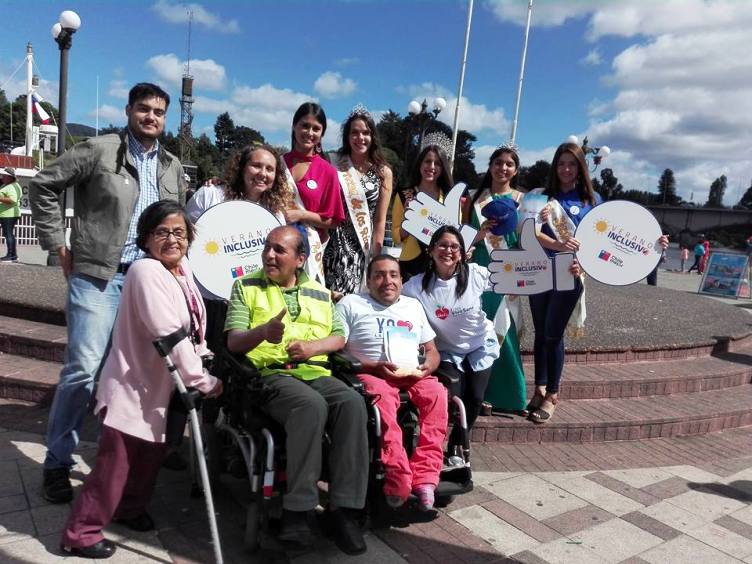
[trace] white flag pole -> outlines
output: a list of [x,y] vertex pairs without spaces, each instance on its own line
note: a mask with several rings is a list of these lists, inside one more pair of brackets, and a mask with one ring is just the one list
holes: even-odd
[[473,0],[469,0],[468,9],[468,14],[461,68],[453,125],[453,130],[452,147],[449,166],[450,168],[450,174],[453,170],[458,134],[458,126],[460,105],[462,97],[468,50],[471,27],[473,8]]
[[515,141],[518,123],[519,112],[526,59],[526,56],[531,19],[533,0],[529,0],[528,7],[527,19],[524,38],[524,43],[521,60],[520,71],[515,107],[514,119],[512,124],[512,128],[510,140],[513,145]]

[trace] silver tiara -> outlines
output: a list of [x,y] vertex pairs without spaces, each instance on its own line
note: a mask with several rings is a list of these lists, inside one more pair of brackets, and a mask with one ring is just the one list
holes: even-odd
[[498,146],[496,150],[505,150],[510,151],[516,154],[518,153],[518,146],[514,143],[510,141],[508,141]]
[[363,117],[372,118],[371,114],[365,106],[359,103],[352,109],[347,118],[349,120],[356,116]]
[[435,146],[443,153],[445,158],[450,158],[452,151],[452,141],[442,132],[437,131],[435,132],[431,132],[424,135],[420,148],[421,152],[427,147],[431,146]]

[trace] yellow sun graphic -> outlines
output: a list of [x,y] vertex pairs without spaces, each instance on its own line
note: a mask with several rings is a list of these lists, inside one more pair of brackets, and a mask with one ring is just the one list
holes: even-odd
[[608,229],[608,223],[604,220],[598,220],[595,224],[594,228],[596,232],[602,233],[606,232]]
[[428,209],[426,208],[422,208],[420,211],[421,216],[426,217],[429,213]]
[[206,242],[204,246],[204,250],[207,254],[212,255],[218,253],[220,248],[218,243],[216,241],[210,240]]
[[504,271],[507,272],[507,273],[512,271],[513,269],[512,265],[508,263],[504,265]]

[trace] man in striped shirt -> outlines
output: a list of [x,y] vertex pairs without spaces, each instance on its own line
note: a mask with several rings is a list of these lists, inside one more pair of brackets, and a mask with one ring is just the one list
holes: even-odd
[[[185,202],[182,166],[177,158],[163,149],[158,140],[164,129],[166,112],[170,101],[169,95],[156,84],[140,83],[131,88],[126,108],[127,126],[125,132],[86,139],[58,157],[52,165],[39,172],[30,185],[30,201],[40,245],[46,250],[57,251],[69,290],[67,308],[68,341],[65,360],[49,416],[47,440],[48,449],[44,465],[44,497],[52,503],[64,503],[73,499],[69,473],[74,463],[72,456],[79,439],[79,433],[109,341],[126,273],[132,262],[144,254],[135,246],[137,220],[147,206],[161,198]],[[66,244],[64,213],[60,205],[60,197],[69,186],[73,190],[75,207],[69,248]]]

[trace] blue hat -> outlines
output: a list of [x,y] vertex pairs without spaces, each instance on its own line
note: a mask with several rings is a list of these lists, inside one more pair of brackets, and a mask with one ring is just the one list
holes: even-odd
[[492,235],[502,236],[515,231],[517,224],[517,204],[512,198],[495,195],[492,200],[481,210],[481,214],[488,219],[496,220],[496,224],[491,230]]

